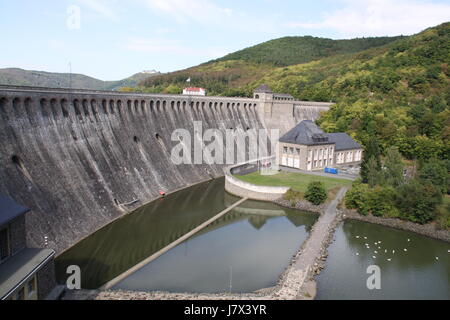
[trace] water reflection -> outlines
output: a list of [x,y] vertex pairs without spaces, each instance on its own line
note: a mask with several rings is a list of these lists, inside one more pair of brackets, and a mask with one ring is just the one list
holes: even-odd
[[155,201],[118,220],[90,236],[57,258],[56,263],[57,278],[63,284],[67,276],[65,272],[67,266],[74,264],[80,266],[82,274],[82,287],[88,289],[95,289],[112,279],[185,234],[224,209],[227,203],[233,203],[239,198],[226,194],[223,190],[224,179],[218,179],[213,181],[197,185],[168,196],[164,199]]
[[115,289],[138,290],[159,290],[177,292],[230,292],[230,279],[232,282],[232,292],[249,292],[274,285],[294,254],[308,235],[309,231],[316,220],[317,215],[282,208],[273,204],[253,201],[247,201],[188,240],[145,266],[116,285]]

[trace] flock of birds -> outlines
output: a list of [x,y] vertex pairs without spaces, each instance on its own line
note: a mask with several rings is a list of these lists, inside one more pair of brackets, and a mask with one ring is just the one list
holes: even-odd
[[[377,259],[377,255],[378,255],[383,253],[382,245],[381,247],[382,241],[378,241],[374,243],[374,245],[373,249],[376,249],[372,252],[375,254],[371,257],[374,259]],[[363,244],[365,245],[366,249],[370,250],[371,248],[371,244],[367,243]],[[366,240],[369,238],[365,237],[362,237],[357,235],[355,239],[362,239]],[[390,249],[388,253],[388,249],[384,249],[384,253],[388,254],[390,251]],[[408,248],[404,248],[403,250],[404,252],[408,252]],[[396,250],[392,250],[392,255],[396,254]],[[385,259],[389,262],[392,261],[392,258]],[[439,261],[439,259],[438,255],[434,258]],[[359,252],[356,252],[356,256],[360,256]],[[411,242],[411,240],[407,238],[407,242]],[[448,253],[450,253],[450,250],[448,250]]]

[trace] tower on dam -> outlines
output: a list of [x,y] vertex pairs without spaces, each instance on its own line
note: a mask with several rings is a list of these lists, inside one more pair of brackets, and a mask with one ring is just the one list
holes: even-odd
[[274,93],[266,86],[259,87],[252,98],[130,93],[121,92],[5,86],[0,87],[0,192],[31,209],[27,217],[27,242],[30,247],[45,247],[53,249],[58,254],[103,226],[144,204],[160,197],[160,191],[170,192],[205,181],[223,176],[224,164],[174,164],[171,160],[171,149],[181,141],[173,141],[173,132],[181,127],[196,137],[194,122],[201,122],[204,129],[233,130],[236,135],[249,129],[261,130],[278,129],[282,135],[303,120],[316,120],[322,112],[329,109],[330,103],[296,101],[292,96]]

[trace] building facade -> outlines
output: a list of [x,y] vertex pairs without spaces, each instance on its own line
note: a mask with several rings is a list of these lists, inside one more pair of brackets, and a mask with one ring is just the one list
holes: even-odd
[[46,299],[56,286],[55,274],[53,258],[55,254],[54,250],[44,249],[27,248],[26,243],[26,237],[25,214],[30,210],[19,205],[7,196],[0,194],[0,300],[31,300]]
[[322,130],[310,120],[304,120],[279,139],[279,157],[278,161],[279,165],[308,171],[321,170],[327,167],[337,167],[342,166],[357,165],[362,161],[363,151],[361,146],[346,133],[326,133]]

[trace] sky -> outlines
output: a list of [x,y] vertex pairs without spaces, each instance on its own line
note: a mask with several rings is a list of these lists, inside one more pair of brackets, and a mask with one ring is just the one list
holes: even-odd
[[32,70],[81,73],[103,80],[120,80],[140,71],[153,69],[163,72],[175,71],[200,64],[238,50],[272,39],[287,36],[302,36],[307,35],[337,39],[345,39],[359,37],[409,35],[450,20],[450,0],[240,0],[22,0],[1,0],[0,5],[0,68],[15,67]]

